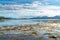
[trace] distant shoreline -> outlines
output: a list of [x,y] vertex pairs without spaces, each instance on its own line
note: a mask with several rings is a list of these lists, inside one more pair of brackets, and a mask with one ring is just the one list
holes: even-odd
[[[9,19],[0,19],[1,20],[32,20],[28,18],[29,19],[24,19],[26,18],[22,19],[24,18],[18,19],[10,18],[12,19],[7,18]],[[42,20],[60,20],[60,19],[39,19]],[[34,20],[34,19],[33,18],[33,20]]]

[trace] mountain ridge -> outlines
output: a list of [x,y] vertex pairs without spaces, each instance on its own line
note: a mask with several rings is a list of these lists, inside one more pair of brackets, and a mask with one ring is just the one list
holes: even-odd
[[14,18],[6,17],[0,16],[0,20],[3,19],[60,19],[60,16],[49,17],[47,16],[37,16],[27,17],[23,18],[25,17],[21,18]]

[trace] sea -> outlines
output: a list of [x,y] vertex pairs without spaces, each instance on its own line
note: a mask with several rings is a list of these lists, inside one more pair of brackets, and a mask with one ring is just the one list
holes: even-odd
[[46,22],[51,21],[49,22],[53,21],[58,22],[60,21],[60,19],[18,19],[20,20],[13,19],[15,20],[11,19],[9,20],[0,20],[0,26],[14,26],[27,24],[31,24],[43,22]]

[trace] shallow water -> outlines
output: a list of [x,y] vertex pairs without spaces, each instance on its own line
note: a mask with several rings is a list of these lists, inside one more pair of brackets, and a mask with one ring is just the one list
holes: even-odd
[[[15,40],[15,38],[17,38],[18,37],[18,40],[20,40],[20,37],[22,37],[22,39],[21,40],[40,40],[41,39],[41,40],[53,40],[53,39],[47,37],[48,34],[46,34],[46,32],[43,29],[40,29],[36,27],[33,27],[35,31],[37,31],[37,32],[39,36],[43,35],[44,39],[43,38],[35,37],[35,36],[29,36],[29,35],[20,34],[20,33],[18,33],[17,30],[16,33],[18,33],[18,34],[3,34],[3,35],[0,35],[0,36],[2,36],[3,38],[0,39],[0,40],[8,40],[8,39],[11,40],[11,39],[14,39]],[[40,23],[43,22],[45,24],[45,22],[48,22],[48,21],[54,21],[57,22],[57,21],[60,21],[60,20],[56,20],[55,19],[53,20],[51,19],[51,20],[47,19],[44,20],[44,19],[30,19],[30,20],[2,20],[2,21],[0,21],[0,26],[11,26],[11,25],[34,24],[34,23]],[[59,30],[60,30],[60,28],[57,26],[57,28],[53,28],[51,29],[50,27],[49,29],[46,29],[46,31],[48,30],[52,30],[53,29],[54,31],[57,31],[57,34],[55,32],[51,33],[52,35],[59,35],[60,36],[60,31]],[[14,33],[15,31],[13,32],[13,31],[10,31],[10,33]],[[60,38],[57,39],[60,40]],[[19,31],[20,32],[20,30]],[[6,32],[7,33],[7,32]],[[16,40],[17,40],[17,39]]]

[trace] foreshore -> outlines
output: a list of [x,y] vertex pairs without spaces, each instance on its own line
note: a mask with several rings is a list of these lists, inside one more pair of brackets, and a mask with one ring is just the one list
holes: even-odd
[[[60,39],[60,31],[59,31],[60,30],[60,23],[55,23],[56,22],[36,23],[36,24],[29,24],[29,25],[26,24],[26,25],[12,26],[11,28],[10,26],[0,27],[0,34],[1,36],[0,36],[0,39],[6,38],[7,40],[14,40],[15,39],[17,40],[18,39],[18,40],[21,39],[21,40],[31,40],[30,38],[33,37],[32,40],[37,40],[38,39],[38,40],[57,40]],[[21,35],[23,36],[22,39],[21,39]],[[11,39],[11,37],[14,37]],[[25,38],[27,36],[27,38]],[[30,38],[28,38],[29,36]],[[6,35],[8,35],[6,36]],[[4,35],[5,35],[5,36]],[[24,35],[24,36],[23,35]]]

